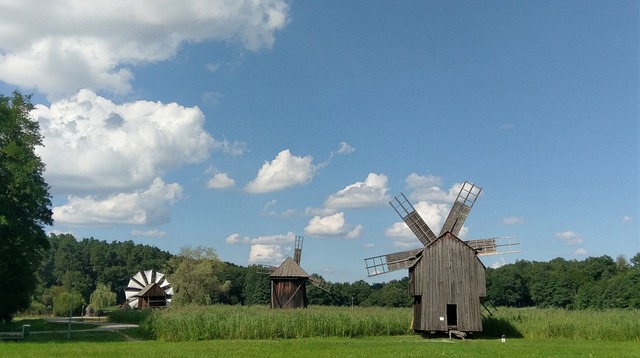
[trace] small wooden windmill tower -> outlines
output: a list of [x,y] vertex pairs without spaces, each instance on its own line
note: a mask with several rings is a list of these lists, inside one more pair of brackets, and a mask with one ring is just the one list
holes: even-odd
[[482,331],[482,300],[486,297],[485,268],[477,256],[519,252],[512,247],[519,244],[515,237],[504,237],[465,241],[460,240],[457,236],[482,189],[473,184],[465,181],[438,236],[434,234],[404,195],[395,198],[390,203],[420,241],[424,247],[365,259],[368,275],[373,276],[401,269],[409,269],[409,293],[414,299],[414,314],[412,328],[417,332],[448,332],[452,331],[473,332]]
[[270,276],[271,284],[271,308],[307,308],[308,302],[306,288],[306,283],[309,282],[322,289],[326,290],[325,283],[318,279],[307,274],[300,266],[303,240],[303,236],[295,236],[294,258],[288,257],[281,265],[276,268],[269,268],[271,272]]

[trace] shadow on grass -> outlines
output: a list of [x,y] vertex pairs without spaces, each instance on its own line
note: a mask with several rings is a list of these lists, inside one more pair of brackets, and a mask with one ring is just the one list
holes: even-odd
[[503,318],[489,317],[483,319],[483,331],[475,334],[476,338],[481,339],[493,339],[500,338],[504,335],[505,337],[512,338],[522,338],[524,337],[510,322]]
[[117,342],[153,340],[147,333],[139,328],[129,328],[127,329],[121,329],[116,331],[106,330],[76,331],[71,331],[70,337],[68,331],[42,332],[33,332],[27,337],[20,342],[33,343],[57,343],[61,344],[83,342]]
[[0,323],[0,335],[11,336],[20,335],[24,325],[29,325],[29,334],[22,339],[17,340],[17,342],[49,343],[53,342],[60,343],[87,342],[113,342],[134,341],[153,340],[153,337],[146,331],[140,327],[130,328],[109,329],[108,327],[101,327],[99,323],[84,323],[72,321],[70,333],[68,322],[53,322],[42,319],[22,319],[13,321],[10,323]]

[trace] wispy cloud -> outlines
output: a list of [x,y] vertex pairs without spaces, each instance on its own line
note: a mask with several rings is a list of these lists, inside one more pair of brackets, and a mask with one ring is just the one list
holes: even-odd
[[150,230],[144,231],[136,230],[132,230],[131,233],[132,236],[153,237],[164,237],[166,236],[166,232],[159,230]]
[[584,248],[579,248],[575,250],[573,254],[575,256],[586,256],[587,254],[587,250]]
[[516,225],[523,224],[524,222],[524,218],[519,216],[511,216],[502,219],[502,223],[505,225]]
[[354,152],[355,150],[355,148],[345,142],[340,142],[340,146],[338,150],[337,151],[338,154],[350,154]]
[[559,240],[563,241],[570,245],[575,245],[583,243],[583,238],[578,234],[572,231],[566,231],[562,232],[558,232],[555,234],[555,238]]

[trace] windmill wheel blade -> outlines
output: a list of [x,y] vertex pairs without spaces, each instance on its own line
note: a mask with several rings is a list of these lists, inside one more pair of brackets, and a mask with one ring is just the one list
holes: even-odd
[[440,232],[441,235],[448,231],[457,237],[469,213],[482,189],[467,181],[465,181],[450,211]]
[[139,271],[129,280],[129,284],[125,290],[126,303],[130,308],[134,309],[138,308],[139,304],[140,298],[149,292],[159,292],[157,293],[153,294],[162,298],[163,304],[158,304],[159,301],[155,298],[151,305],[155,304],[157,306],[166,306],[170,305],[172,297],[174,294],[173,288],[166,278],[164,274],[156,272],[153,270]]
[[390,204],[424,246],[426,246],[436,240],[436,236],[404,195],[401,192],[401,196],[395,197],[393,201],[390,201]]

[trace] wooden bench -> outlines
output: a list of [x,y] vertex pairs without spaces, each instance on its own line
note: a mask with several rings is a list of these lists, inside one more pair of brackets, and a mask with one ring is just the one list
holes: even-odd
[[22,332],[6,332],[0,333],[0,341],[20,341],[22,340],[30,334],[30,325],[23,325],[22,328]]

